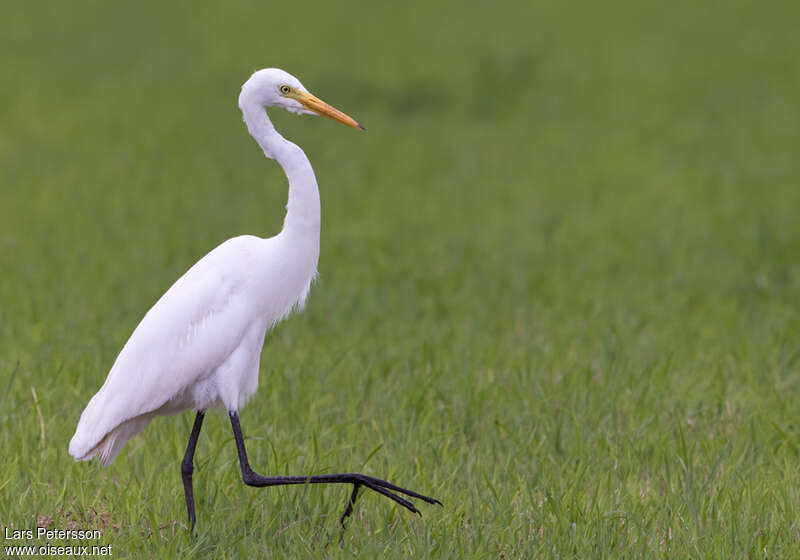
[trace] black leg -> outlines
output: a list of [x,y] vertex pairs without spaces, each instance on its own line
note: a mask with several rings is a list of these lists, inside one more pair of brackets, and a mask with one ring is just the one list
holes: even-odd
[[196,520],[192,481],[193,467],[193,459],[200,430],[202,426],[204,415],[204,411],[198,411],[195,420],[184,457],[181,464],[181,471],[185,494],[189,522],[191,527],[190,531],[194,530]]
[[342,483],[353,484],[353,489],[346,509],[341,517],[342,526],[347,518],[351,513],[361,485],[387,497],[413,512],[422,515],[412,503],[392,492],[399,492],[408,496],[420,499],[428,503],[442,505],[440,501],[397,486],[383,480],[356,473],[333,474],[327,475],[289,476],[264,477],[256,473],[251,469],[247,456],[242,432],[237,412],[233,411],[229,413],[235,439],[243,478],[245,484],[256,487],[316,483]]

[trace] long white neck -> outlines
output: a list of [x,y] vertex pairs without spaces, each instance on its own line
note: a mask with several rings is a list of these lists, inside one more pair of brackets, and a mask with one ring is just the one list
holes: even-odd
[[294,238],[301,238],[305,241],[314,243],[318,254],[320,227],[320,200],[316,179],[309,160],[301,148],[283,138],[275,129],[264,108],[256,104],[246,104],[241,107],[244,121],[251,135],[261,147],[267,157],[277,161],[286,175],[289,183],[287,210],[281,234]]

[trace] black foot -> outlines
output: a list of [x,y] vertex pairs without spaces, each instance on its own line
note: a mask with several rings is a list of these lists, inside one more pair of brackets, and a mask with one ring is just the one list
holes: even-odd
[[361,487],[361,485],[391,499],[411,512],[421,515],[420,511],[409,501],[399,496],[393,492],[402,493],[414,498],[420,499],[428,503],[442,505],[442,503],[438,500],[392,484],[387,481],[358,473],[348,473],[344,474],[318,475],[304,478],[308,483],[353,483],[353,490],[340,520],[344,527],[346,519],[352,514],[354,505]]
[[245,484],[256,487],[302,484],[335,483],[353,484],[353,489],[345,510],[339,520],[344,527],[347,518],[352,514],[354,505],[361,487],[366,487],[390,499],[414,513],[421,515],[421,513],[411,502],[395,493],[400,493],[433,504],[443,505],[438,500],[392,484],[387,481],[357,473],[348,473],[324,475],[298,476],[285,476],[265,477],[254,472],[251,468],[248,461],[242,432],[237,412],[230,412],[230,418],[238,451],[243,480]]
[[354,505],[358,495],[361,485],[359,484],[354,484],[352,492],[347,504],[347,506],[340,518],[340,523],[343,529],[346,527],[346,519],[352,514]]

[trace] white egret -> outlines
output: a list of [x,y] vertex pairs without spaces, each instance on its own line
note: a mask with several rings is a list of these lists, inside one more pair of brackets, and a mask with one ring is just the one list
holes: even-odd
[[224,405],[230,417],[244,484],[257,487],[313,483],[345,483],[354,485],[341,521],[351,514],[360,486],[368,487],[418,514],[414,505],[394,492],[441,505],[437,500],[359,473],[265,477],[254,472],[249,465],[237,411],[257,389],[260,357],[266,332],[295,308],[303,306],[317,272],[320,232],[320,199],[314,172],[303,150],[277,133],[264,108],[274,106],[299,114],[317,114],[363,130],[355,120],[310,94],[296,78],[278,68],[258,70],[243,84],[238,102],[248,129],[267,157],[279,162],[289,181],[286,217],[279,235],[266,239],[246,235],[229,239],[206,255],[179,278],[145,315],[119,354],[103,385],[85,407],[68,450],[76,460],[89,460],[97,454],[105,466],[116,458],[124,444],[147,426],[154,417],[195,409],[196,416],[181,467],[189,521],[193,530],[196,521],[192,482],[193,456],[206,409]]

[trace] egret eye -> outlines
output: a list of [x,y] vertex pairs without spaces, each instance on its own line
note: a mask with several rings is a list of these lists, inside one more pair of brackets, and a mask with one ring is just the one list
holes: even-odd
[[281,93],[285,95],[290,93],[291,91],[291,87],[287,85],[281,85],[279,89]]

